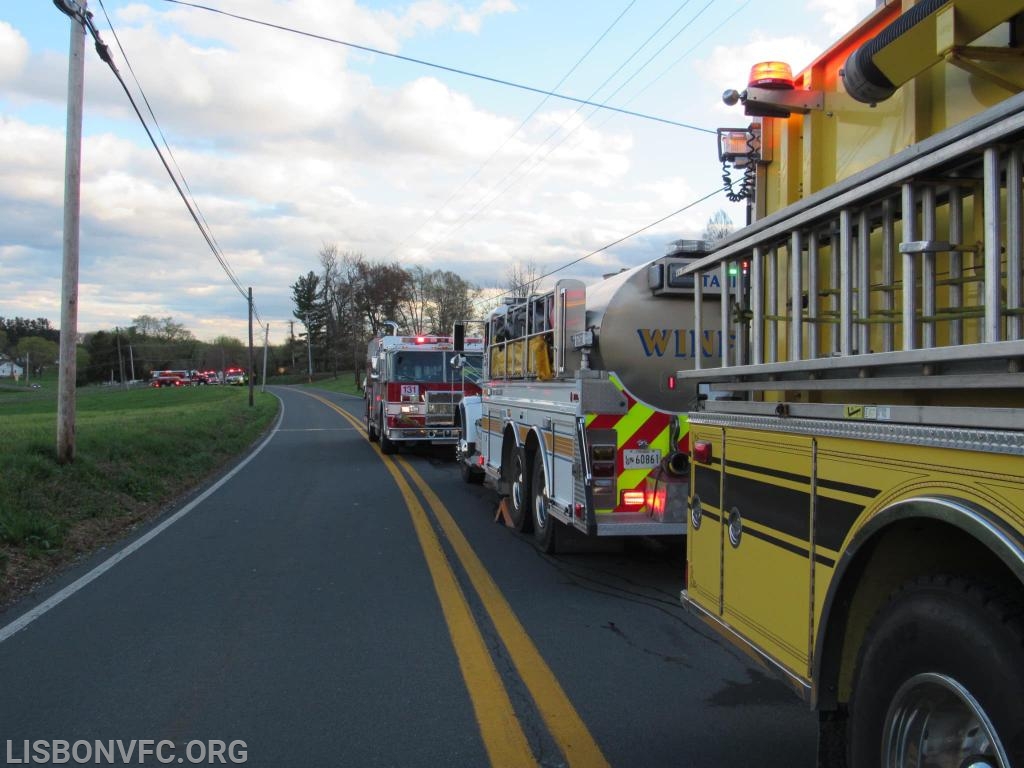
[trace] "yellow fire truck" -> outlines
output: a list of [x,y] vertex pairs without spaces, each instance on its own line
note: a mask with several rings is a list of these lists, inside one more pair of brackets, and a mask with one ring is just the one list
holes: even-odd
[[749,276],[714,301],[732,342],[721,364],[677,373],[680,384],[698,384],[705,399],[688,415],[692,434],[686,603],[721,633],[775,670],[820,713],[819,762],[831,766],[1024,766],[1024,303],[1021,296],[1024,225],[1024,0],[904,0],[883,5],[793,79],[783,66],[755,67],[747,90],[724,95],[754,120],[747,128],[720,131],[720,151],[728,175],[743,174],[730,193],[748,201],[751,222],[684,271],[696,279],[694,328],[703,328],[701,278],[749,265]]

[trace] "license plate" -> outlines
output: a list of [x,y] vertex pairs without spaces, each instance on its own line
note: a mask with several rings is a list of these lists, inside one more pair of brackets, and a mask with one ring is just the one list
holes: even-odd
[[648,450],[628,449],[623,451],[623,465],[624,469],[648,469],[657,467],[661,461],[661,450]]

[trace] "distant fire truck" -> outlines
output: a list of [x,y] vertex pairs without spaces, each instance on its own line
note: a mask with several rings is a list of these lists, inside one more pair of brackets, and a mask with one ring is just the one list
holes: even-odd
[[[678,241],[670,255],[617,274],[591,287],[575,279],[561,279],[546,293],[513,299],[490,314],[486,327],[485,378],[481,397],[466,398],[462,408],[468,433],[458,448],[464,480],[476,483],[489,476],[506,502],[514,528],[533,532],[537,546],[548,553],[556,550],[558,538],[573,529],[588,536],[683,535],[686,529],[688,427],[684,415],[697,390],[675,385],[678,368],[719,361],[729,340],[709,324],[699,336],[688,326],[675,325],[675,318],[692,317],[693,279],[680,271],[705,252],[702,241]],[[719,277],[709,276],[704,294],[720,293]]]
[[464,350],[457,356],[453,337],[430,335],[399,335],[397,322],[389,321],[390,334],[375,338],[369,343],[366,363],[367,375],[364,393],[367,434],[371,442],[379,441],[382,453],[391,454],[402,444],[456,445],[462,434],[462,426],[458,421],[458,406],[465,394],[478,394],[480,390],[477,381],[481,365],[482,339],[459,339]]

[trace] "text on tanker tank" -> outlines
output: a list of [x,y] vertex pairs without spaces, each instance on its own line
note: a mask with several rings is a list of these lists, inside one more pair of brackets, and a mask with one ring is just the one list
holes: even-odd
[[[663,357],[667,354],[676,358],[695,358],[697,349],[696,334],[693,329],[664,329],[638,328],[637,332],[645,357]],[[722,330],[703,330],[700,345],[702,358],[722,358]],[[728,338],[728,346],[732,349],[735,338],[731,333]]]

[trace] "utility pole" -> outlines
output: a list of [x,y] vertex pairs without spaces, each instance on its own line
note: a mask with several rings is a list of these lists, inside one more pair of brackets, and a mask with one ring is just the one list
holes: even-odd
[[249,406],[254,407],[254,384],[253,380],[254,366],[253,339],[253,313],[252,288],[248,287],[248,308],[249,312],[248,319],[248,335],[249,345],[248,368],[249,373],[248,378]]
[[265,336],[263,352],[262,381],[261,392],[265,392],[267,368],[267,358],[269,339],[269,323],[267,323],[265,327]]
[[312,362],[311,339],[311,332],[309,324],[308,313],[305,318],[305,322],[307,331],[306,335],[307,341],[308,365],[308,379],[309,383],[312,383],[312,375],[313,371]]
[[117,327],[116,332],[118,354],[120,382],[122,390],[127,388],[127,384],[125,380],[125,369],[121,344],[120,330]]
[[294,320],[289,320],[289,329],[291,357],[291,372],[294,373],[296,363],[294,345],[295,341],[294,328]]
[[133,383],[136,379],[134,366],[133,349],[132,345],[129,343],[129,352],[131,375],[131,380]]
[[[81,142],[84,82],[84,19],[71,15],[66,140],[62,289],[58,390],[57,461],[62,464],[72,463],[75,457],[76,351],[78,308],[81,157]],[[86,13],[87,0],[79,0],[80,14]]]

